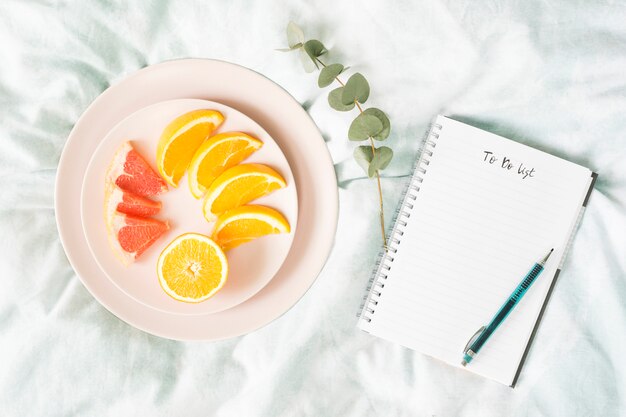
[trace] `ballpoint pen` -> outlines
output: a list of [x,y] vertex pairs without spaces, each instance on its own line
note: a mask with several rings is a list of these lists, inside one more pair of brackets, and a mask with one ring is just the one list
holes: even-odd
[[498,311],[487,326],[482,326],[470,339],[466,345],[463,352],[464,356],[461,365],[465,366],[470,363],[475,356],[498,327],[505,319],[518,303],[536,279],[542,272],[547,261],[554,249],[551,249],[543,259],[536,263]]

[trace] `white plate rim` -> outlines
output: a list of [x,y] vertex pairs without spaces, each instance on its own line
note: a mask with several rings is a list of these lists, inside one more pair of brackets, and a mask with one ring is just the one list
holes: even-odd
[[[297,303],[315,281],[331,253],[338,220],[339,202],[337,184],[331,156],[316,125],[297,100],[282,87],[258,72],[239,65],[220,60],[192,58],[167,61],[140,69],[127,77],[108,88],[91,103],[78,120],[69,135],[60,158],[55,183],[55,215],[60,239],[68,259],[84,286],[107,310],[125,322],[148,333],[175,340],[218,340],[237,336],[248,333],[266,325],[280,317]],[[70,156],[68,150],[74,143],[78,130],[83,128],[84,118],[112,96],[121,88],[159,70],[183,68],[187,66],[209,66],[222,65],[232,70],[247,71],[260,82],[269,82],[276,91],[293,106],[298,108],[303,121],[310,123],[310,128],[316,131],[323,148],[320,155],[331,168],[335,185],[334,192],[325,195],[330,217],[331,223],[323,238],[326,249],[316,262],[316,269],[310,272],[312,277],[303,290],[295,296],[288,307],[272,312],[271,316],[240,329],[223,332],[218,335],[205,336],[192,332],[172,333],[139,321],[128,315],[141,313],[131,304],[115,305],[113,301],[101,297],[94,287],[83,275],[87,272],[75,253],[69,234],[67,221],[61,216],[60,203],[65,194],[70,193],[61,182],[68,166]],[[258,294],[238,307],[251,302],[260,295]],[[189,97],[185,96],[172,96],[168,98]],[[121,292],[122,298],[127,296]],[[166,320],[170,317],[160,317]],[[122,301],[127,303],[130,299]]]

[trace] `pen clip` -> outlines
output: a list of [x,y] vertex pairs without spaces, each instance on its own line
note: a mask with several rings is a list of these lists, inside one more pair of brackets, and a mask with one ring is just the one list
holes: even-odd
[[468,349],[473,342],[480,333],[484,330],[485,330],[485,326],[481,326],[470,338],[465,347],[463,350],[463,353],[466,353]]

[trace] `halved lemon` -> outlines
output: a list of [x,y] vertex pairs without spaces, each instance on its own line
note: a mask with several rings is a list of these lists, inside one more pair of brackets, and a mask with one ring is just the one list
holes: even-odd
[[226,282],[228,274],[228,265],[226,257],[222,249],[211,239],[204,235],[193,233],[186,233],[173,240],[160,254],[157,264],[157,273],[160,285],[167,294],[176,300],[193,303],[205,301],[217,293]]
[[240,163],[263,145],[263,142],[251,136],[241,132],[225,132],[216,135],[210,138],[199,147],[195,153],[188,168],[188,175],[189,185],[192,195],[196,198],[200,198],[216,178],[227,169]]
[[245,205],[230,210],[219,216],[214,228],[212,239],[226,251],[242,244],[263,236],[271,234],[290,233],[290,225],[283,215],[277,211],[271,208],[259,205]]
[[286,186],[286,182],[280,174],[268,166],[261,164],[243,164],[229,168],[213,181],[204,198],[203,205],[203,211],[205,218],[209,221],[214,221],[222,213],[245,204],[249,202]]
[[168,124],[162,133],[157,148],[157,167],[162,177],[175,188],[187,169],[192,158],[196,151],[201,145],[224,120],[223,115],[218,111],[206,109],[201,109],[186,113],[178,117]]

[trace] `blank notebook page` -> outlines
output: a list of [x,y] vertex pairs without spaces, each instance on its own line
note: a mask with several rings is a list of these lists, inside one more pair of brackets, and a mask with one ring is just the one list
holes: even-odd
[[413,182],[420,190],[410,190],[405,200],[409,217],[401,215],[392,235],[397,252],[384,259],[373,289],[380,292],[368,300],[372,309],[361,316],[358,327],[372,334],[442,360],[459,367],[467,340],[482,326],[486,325],[533,265],[552,248],[556,249],[543,272],[504,323],[500,326],[466,369],[508,385],[512,383],[548,292],[575,226],[591,181],[591,171],[573,163],[439,115],[435,124],[441,129],[429,138],[436,144],[427,148],[433,152],[419,164]]

